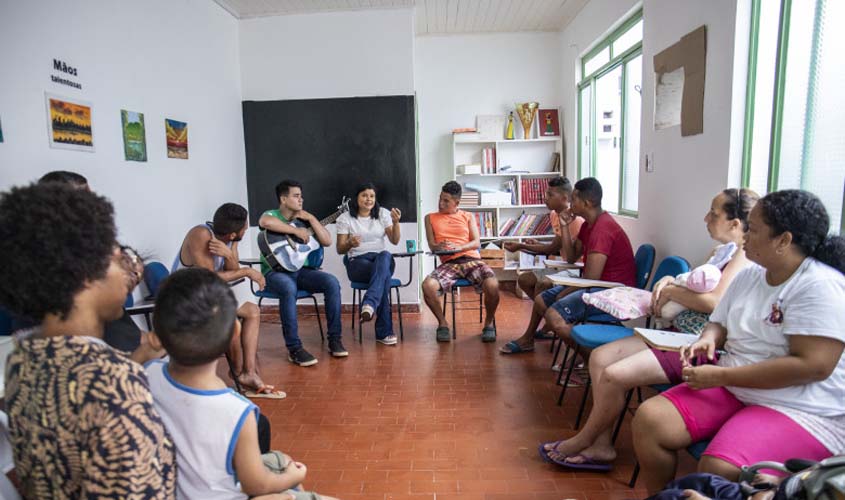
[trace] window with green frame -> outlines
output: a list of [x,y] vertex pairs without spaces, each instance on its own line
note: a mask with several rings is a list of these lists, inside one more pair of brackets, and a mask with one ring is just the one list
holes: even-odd
[[591,176],[597,178],[603,187],[603,207],[610,212],[636,216],[638,208],[638,192],[642,72],[642,39],[643,29],[642,10],[631,16],[586,54],[580,61],[582,78],[578,85],[578,178]]
[[845,108],[845,66],[841,61],[842,48],[845,44],[845,35],[840,31],[845,23],[845,2],[838,0],[752,0],[752,16],[743,155],[742,184],[762,194],[781,189],[801,188],[812,192],[822,199],[831,218],[831,228],[845,234],[843,207],[845,200],[845,140],[839,115]]

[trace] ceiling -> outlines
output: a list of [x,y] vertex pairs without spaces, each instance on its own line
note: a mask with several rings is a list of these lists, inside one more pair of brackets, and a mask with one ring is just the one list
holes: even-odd
[[567,25],[589,0],[213,0],[236,18],[241,19],[285,15],[347,11],[374,10],[416,7],[415,31],[417,35],[508,32],[558,31]]

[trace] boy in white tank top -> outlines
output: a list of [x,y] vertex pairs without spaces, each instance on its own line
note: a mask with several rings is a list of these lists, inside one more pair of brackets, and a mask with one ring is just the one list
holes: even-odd
[[239,324],[236,318],[237,303],[229,286],[213,272],[197,267],[177,271],[165,281],[157,297],[154,324],[155,333],[150,339],[153,348],[165,348],[170,360],[156,360],[145,365],[155,405],[177,448],[177,499],[196,498],[230,500],[253,498],[309,500],[329,499],[310,492],[299,491],[298,487],[305,478],[307,467],[284,456],[285,462],[272,473],[264,464],[259,448],[257,429],[258,407],[231,389],[216,374],[217,362],[226,350]]

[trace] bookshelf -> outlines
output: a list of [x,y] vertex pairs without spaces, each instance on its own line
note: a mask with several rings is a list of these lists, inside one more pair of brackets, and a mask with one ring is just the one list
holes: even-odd
[[[553,234],[548,216],[549,212],[543,201],[548,180],[564,175],[561,137],[536,137],[532,139],[483,139],[474,134],[454,134],[452,148],[452,178],[462,186],[464,194],[461,201],[461,209],[475,214],[479,225],[482,244],[495,240],[510,240],[519,241],[531,238],[539,240],[552,240]],[[530,268],[519,267],[520,253],[505,252],[504,271],[523,271]]]

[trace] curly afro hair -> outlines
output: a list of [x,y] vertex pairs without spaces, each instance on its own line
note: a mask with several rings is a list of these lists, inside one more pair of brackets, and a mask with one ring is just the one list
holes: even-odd
[[39,322],[48,314],[56,314],[64,319],[72,309],[75,295],[91,282],[105,277],[116,242],[116,231],[111,203],[98,195],[63,184],[51,183],[14,188],[0,196],[0,262],[4,263],[0,268],[0,303],[11,312]]
[[782,190],[770,193],[759,201],[764,222],[769,226],[771,236],[775,237],[787,231],[791,233],[793,242],[805,256],[811,256],[845,274],[845,240],[840,236],[832,236],[828,234],[830,227],[830,219],[823,203],[816,195],[804,190]]

